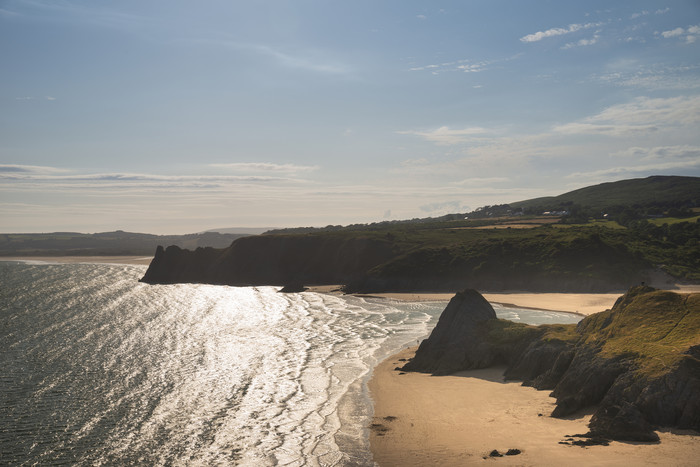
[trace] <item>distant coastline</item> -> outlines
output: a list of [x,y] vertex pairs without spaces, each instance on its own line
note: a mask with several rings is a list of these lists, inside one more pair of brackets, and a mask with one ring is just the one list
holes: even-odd
[[27,262],[31,261],[35,262],[58,263],[87,263],[145,265],[149,265],[153,258],[150,256],[8,256],[6,257],[0,257],[0,261],[12,261]]

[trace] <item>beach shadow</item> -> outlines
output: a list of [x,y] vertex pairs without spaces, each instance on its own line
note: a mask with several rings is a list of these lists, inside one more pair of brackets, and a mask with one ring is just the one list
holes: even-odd
[[504,375],[507,366],[493,366],[488,368],[460,371],[446,376],[452,376],[459,377],[480,379],[486,381],[504,384],[515,383],[519,382],[515,380],[505,380]]
[[592,416],[598,408],[597,405],[593,406],[585,407],[569,415],[561,417],[555,417],[562,420],[577,420],[588,417]]

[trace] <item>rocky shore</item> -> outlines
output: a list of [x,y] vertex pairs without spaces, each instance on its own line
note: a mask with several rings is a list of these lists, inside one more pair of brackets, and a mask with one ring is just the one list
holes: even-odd
[[489,303],[475,290],[459,292],[450,302],[429,338],[422,342],[413,359],[403,366],[402,371],[425,372],[440,375],[504,364],[506,379],[522,380],[524,385],[550,391],[556,402],[552,417],[565,417],[583,409],[596,407],[587,432],[579,437],[597,442],[616,440],[655,442],[659,439],[654,430],[660,426],[700,430],[700,294],[680,294],[639,286],[631,289],[617,301],[611,310],[585,317],[578,325],[547,325],[535,327],[498,320]]

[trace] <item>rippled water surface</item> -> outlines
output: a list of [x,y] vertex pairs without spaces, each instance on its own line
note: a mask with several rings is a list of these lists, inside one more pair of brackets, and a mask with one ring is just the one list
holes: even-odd
[[[0,464],[21,465],[273,465],[372,465],[367,433],[372,408],[364,386],[374,364],[402,347],[426,336],[446,303],[406,303],[310,293],[280,295],[272,286],[243,288],[187,284],[154,286],[137,283],[146,267],[96,264],[41,264],[0,262]],[[499,316],[527,321],[527,312],[547,322],[579,319],[562,313],[549,319],[539,312],[495,307]]]

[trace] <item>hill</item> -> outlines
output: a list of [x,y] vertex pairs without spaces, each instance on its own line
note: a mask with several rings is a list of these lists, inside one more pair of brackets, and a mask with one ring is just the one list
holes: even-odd
[[700,177],[666,176],[653,176],[641,179],[631,179],[590,186],[556,196],[543,197],[497,205],[488,205],[466,213],[454,213],[435,218],[419,218],[378,222],[369,224],[331,225],[324,227],[300,227],[269,230],[267,234],[295,234],[351,230],[389,230],[410,228],[415,225],[424,227],[444,225],[451,222],[453,227],[482,227],[490,225],[513,224],[520,226],[525,222],[533,226],[560,221],[564,223],[585,223],[592,219],[603,219],[616,222],[625,226],[636,220],[661,217],[665,215],[675,218],[688,218],[694,215],[693,208],[700,208]]
[[0,256],[67,256],[84,255],[91,256],[152,255],[158,245],[166,244],[177,245],[183,248],[211,247],[222,248],[229,246],[233,241],[246,235],[244,234],[224,234],[209,232],[185,235],[157,235],[116,231],[91,234],[76,233],[72,232],[0,234]]
[[600,212],[620,207],[644,207],[665,210],[677,208],[700,206],[700,177],[666,176],[652,176],[646,178],[625,180],[600,184],[579,189],[556,196],[538,198],[517,202],[509,203],[511,208],[527,210],[536,208],[550,211],[577,205],[587,209]]

